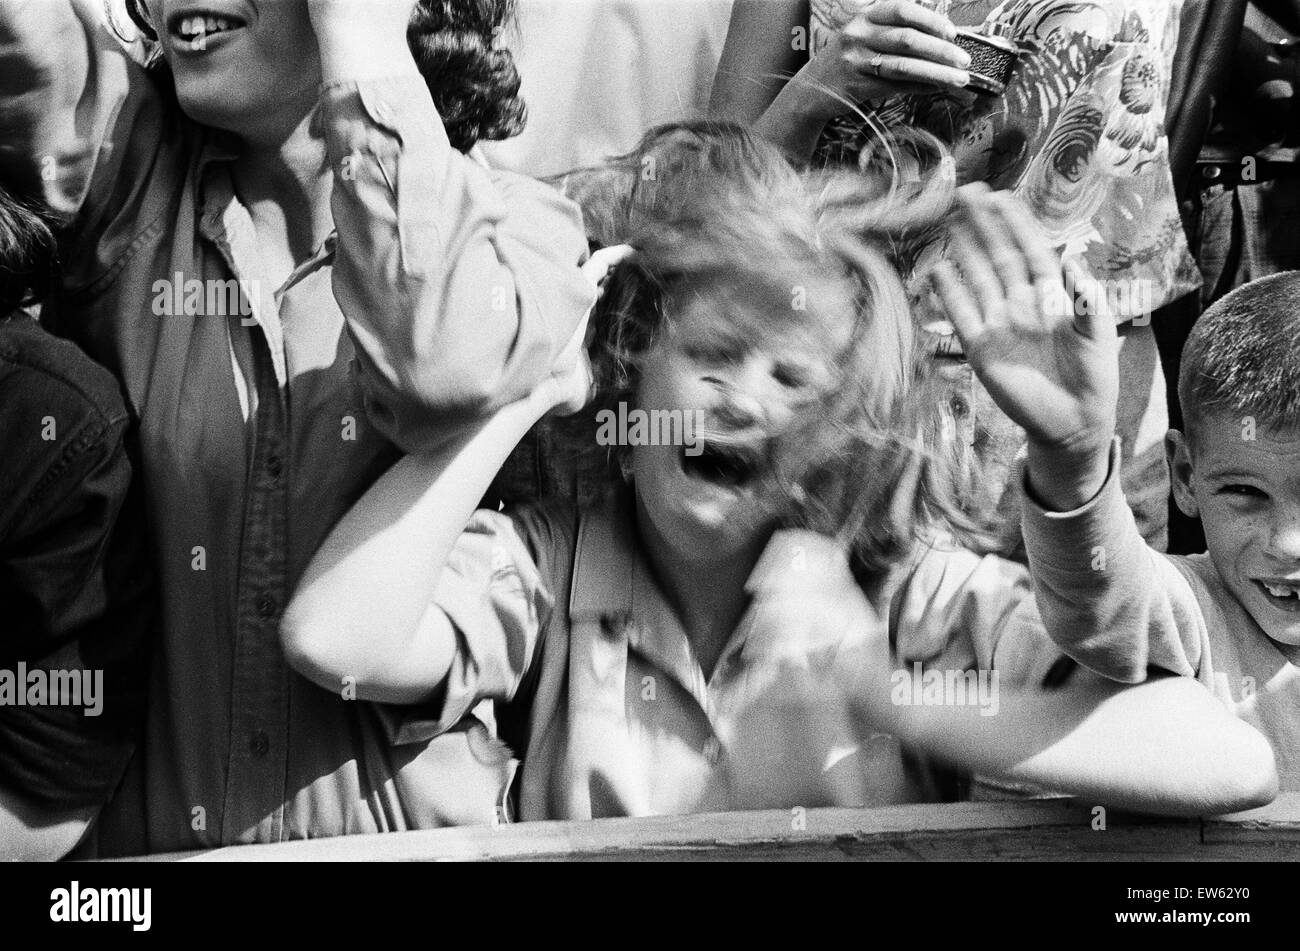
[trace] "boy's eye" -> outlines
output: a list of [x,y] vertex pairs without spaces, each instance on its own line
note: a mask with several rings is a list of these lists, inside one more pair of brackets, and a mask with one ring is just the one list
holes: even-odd
[[1234,484],[1226,484],[1219,489],[1217,493],[1238,498],[1265,499],[1268,497],[1266,492],[1254,486],[1246,484]]

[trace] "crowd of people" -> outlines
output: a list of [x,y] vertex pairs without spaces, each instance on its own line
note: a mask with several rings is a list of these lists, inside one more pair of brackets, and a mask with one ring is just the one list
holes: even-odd
[[[1155,813],[1193,816],[1256,806],[1300,785],[1300,275],[1284,270],[1207,296],[1168,393],[1152,313],[1201,289],[1170,168],[1165,112],[1180,23],[1175,1],[649,0],[365,0],[0,0],[0,857],[111,857],[464,824],[1068,795]],[[1013,39],[1019,58],[1003,92],[971,91],[970,30]],[[1170,502],[1203,526],[1206,552],[1167,552]]]

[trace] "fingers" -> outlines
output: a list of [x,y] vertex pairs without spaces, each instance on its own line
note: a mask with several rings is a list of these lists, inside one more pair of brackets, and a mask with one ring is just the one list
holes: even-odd
[[[974,190],[960,189],[957,196],[960,213],[957,223],[976,238],[978,256],[987,261],[987,265],[1000,287],[1002,295],[1009,300],[1014,298],[1017,304],[1034,307],[1029,265],[1017,237],[1009,227],[1005,216],[999,213],[1000,202],[996,194],[983,189]],[[1032,317],[1018,309],[1007,315],[1014,319],[1024,319]]]
[[945,313],[964,345],[970,348],[983,332],[984,323],[980,307],[961,279],[952,263],[946,260],[941,262],[931,271],[931,280],[933,288]]
[[1008,319],[1007,293],[981,236],[963,215],[950,226],[949,250],[977,303],[984,321],[991,323],[1001,323]]
[[866,78],[889,80],[896,83],[918,83],[957,89],[964,88],[970,81],[969,72],[917,58],[910,58],[863,50],[850,56],[855,69]]
[[968,53],[947,40],[908,27],[884,27],[875,29],[868,43],[877,52],[895,54],[899,56],[926,60],[951,67],[955,70],[966,70],[972,62]]
[[1067,287],[1073,290],[1073,323],[1076,330],[1082,335],[1090,339],[1100,341],[1115,335],[1115,316],[1110,310],[1106,294],[1100,282],[1090,274],[1076,261],[1070,260],[1063,265]]
[[947,18],[905,0],[890,0],[876,5],[844,26],[841,31],[846,48],[845,59],[852,68],[866,78],[963,88],[969,81],[970,55],[951,42],[957,31]]
[[1025,204],[1006,193],[996,193],[994,211],[1001,219],[1007,234],[1019,250],[1028,269],[1030,281],[1037,287],[1045,285],[1059,285],[1061,280],[1061,266],[1060,259],[1051,246],[1038,223],[1032,216]]
[[910,0],[886,0],[870,7],[862,16],[869,22],[885,26],[909,27],[952,43],[958,31],[952,21],[947,17]]
[[636,252],[631,245],[623,244],[602,248],[593,252],[581,268],[584,275],[597,288],[597,300],[603,295],[605,282],[614,268]]

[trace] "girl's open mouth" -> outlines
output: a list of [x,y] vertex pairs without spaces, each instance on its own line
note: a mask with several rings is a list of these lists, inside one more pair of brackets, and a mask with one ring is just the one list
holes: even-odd
[[245,22],[236,17],[201,10],[173,16],[169,24],[169,31],[176,46],[182,50],[193,51],[205,50],[209,42],[244,27]]
[[729,488],[744,488],[753,483],[763,468],[763,455],[756,447],[712,441],[703,441],[697,454],[688,453],[684,447],[682,454],[682,468],[688,476]]

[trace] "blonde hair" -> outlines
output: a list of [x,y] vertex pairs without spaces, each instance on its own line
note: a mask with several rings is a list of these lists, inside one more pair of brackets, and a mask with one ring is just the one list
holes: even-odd
[[[857,172],[798,173],[779,150],[732,124],[695,122],[652,129],[637,149],[600,167],[570,174],[564,183],[571,194],[601,194],[593,229],[606,240],[632,244],[638,253],[611,275],[595,315],[592,353],[598,396],[588,411],[566,426],[566,439],[587,476],[597,473],[606,480],[626,465],[627,447],[597,447],[593,438],[597,413],[635,399],[642,361],[676,318],[675,296],[681,287],[705,284],[771,288],[778,299],[800,289],[809,311],[825,300],[852,300],[850,341],[834,356],[833,385],[774,440],[769,461],[781,504],[777,521],[838,537],[852,550],[860,571],[882,571],[936,528],[955,533],[974,547],[985,547],[988,534],[960,509],[953,427],[943,419],[948,410],[918,339],[895,257],[913,236],[934,224],[933,216],[918,217],[914,203],[900,202],[893,182]],[[784,322],[809,319],[794,308],[775,308],[765,329],[777,334]],[[947,207],[930,195],[933,208]]]

